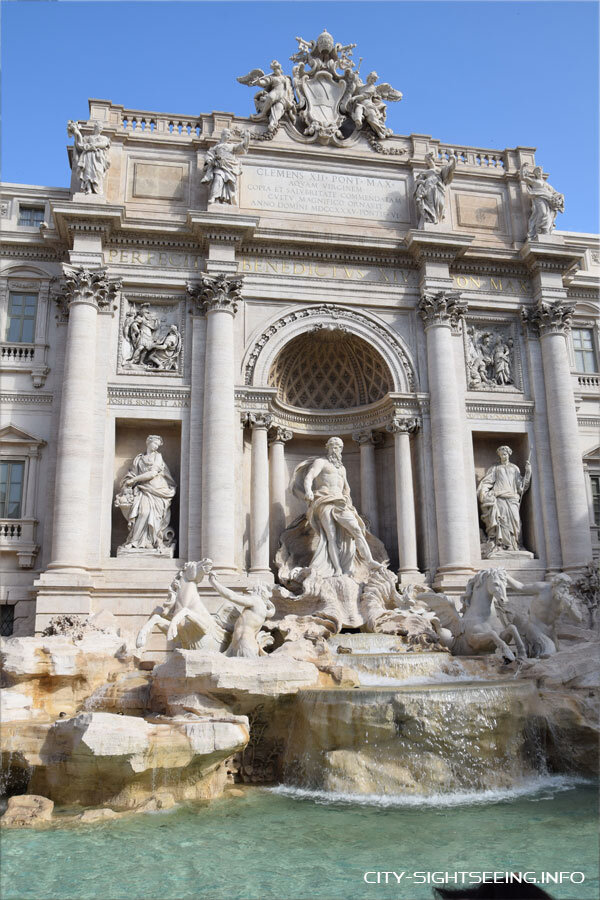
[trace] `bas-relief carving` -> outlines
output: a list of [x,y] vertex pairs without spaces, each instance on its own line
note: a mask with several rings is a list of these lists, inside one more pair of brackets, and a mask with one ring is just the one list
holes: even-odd
[[158,316],[159,310],[164,311],[165,307],[153,307],[147,302],[137,303],[125,300],[123,321],[121,327],[120,363],[121,371],[127,372],[132,371],[149,373],[179,373],[182,350],[182,337],[179,325],[173,319],[179,319],[179,306],[169,309],[166,316]]
[[481,546],[482,558],[503,557],[515,555],[520,556],[524,554],[521,538],[522,525],[520,509],[523,497],[531,483],[531,465],[528,458],[523,476],[518,467],[509,461],[513,450],[504,444],[497,451],[500,464],[490,467],[480,481],[477,490],[481,518],[485,527],[487,539]]
[[149,435],[146,441],[146,451],[136,456],[128,472],[121,481],[120,489],[114,500],[115,507],[119,508],[128,523],[128,533],[126,541],[117,551],[117,556],[133,555],[138,556],[173,556],[175,547],[175,531],[170,527],[171,503],[176,491],[176,485],[159,450],[163,442],[159,435]]
[[232,132],[226,128],[221,134],[218,143],[207,151],[201,181],[210,185],[208,201],[209,205],[214,203],[237,204],[237,184],[238,178],[241,173],[241,165],[237,157],[247,152],[250,138],[247,132],[243,132],[241,141],[232,141]]
[[496,325],[491,323],[487,326],[470,324],[466,328],[465,332],[467,383],[469,390],[499,391],[520,389],[517,378],[515,340],[510,326]]
[[528,239],[535,239],[542,235],[549,234],[554,230],[556,217],[558,212],[564,212],[564,195],[557,192],[543,177],[543,169],[539,166],[531,167],[524,163],[520,171],[520,179],[530,197],[531,209],[528,224]]
[[89,135],[83,135],[77,122],[69,121],[67,128],[68,135],[74,137],[75,143],[74,165],[76,169],[79,180],[81,192],[85,194],[104,194],[104,179],[110,165],[108,154],[111,144],[110,139],[101,134],[102,126],[101,122],[94,120],[93,125],[93,133]]
[[375,143],[388,137],[394,132],[386,126],[387,101],[398,102],[403,95],[386,83],[377,84],[378,76],[376,72],[370,72],[365,83],[360,77],[351,55],[356,44],[343,45],[335,42],[332,36],[325,29],[316,40],[307,41],[298,36],[298,51],[289,58],[294,63],[292,79],[285,75],[279,61],[271,62],[271,74],[257,68],[237,79],[240,83],[262,89],[254,96],[256,111],[251,117],[254,121],[267,123],[266,131],[257,137],[270,140],[275,134],[283,120],[291,123],[291,133],[299,139],[341,145],[355,133],[363,132]]
[[413,196],[418,215],[418,228],[422,228],[426,223],[438,224],[443,220],[446,204],[446,186],[452,181],[457,163],[457,159],[454,154],[450,154],[447,162],[438,171],[434,152],[429,152],[425,155],[426,169],[418,173],[415,179],[415,184]]
[[[261,630],[267,620],[273,617],[275,608],[270,598],[272,590],[269,586],[257,584],[244,594],[230,590],[215,577],[210,559],[205,558],[197,562],[187,562],[179,571],[169,589],[167,600],[155,609],[137,635],[136,644],[139,649],[144,646],[152,629],[156,627],[166,635],[168,640],[175,642],[184,649],[198,649],[211,652],[223,652],[225,656],[243,658],[255,658],[266,655],[264,650],[274,642],[272,636]],[[214,590],[225,601],[211,614],[202,600],[197,588],[206,577]]]

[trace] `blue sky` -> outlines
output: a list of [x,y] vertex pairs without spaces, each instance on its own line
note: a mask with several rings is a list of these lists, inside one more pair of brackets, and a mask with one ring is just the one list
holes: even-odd
[[489,2],[482,0],[467,2],[375,2],[291,2],[204,2],[200,0],[75,2],[47,2],[43,0],[5,0],[2,4],[3,45],[2,112],[2,180],[64,186],[68,185],[66,120],[87,118],[87,97],[106,98],[130,108],[189,114],[225,109],[244,116],[253,111],[252,90],[237,83],[235,77],[278,58],[290,73],[289,56],[296,50],[295,35],[313,39],[325,26],[338,41],[358,43],[354,58],[363,57],[362,74],[373,69],[405,95],[401,103],[389,105],[388,123],[399,134],[429,134],[445,142],[499,149],[520,145],[537,147],[537,159],[549,173],[551,185],[566,195],[566,210],[557,223],[560,229],[598,231],[598,5],[594,2]]

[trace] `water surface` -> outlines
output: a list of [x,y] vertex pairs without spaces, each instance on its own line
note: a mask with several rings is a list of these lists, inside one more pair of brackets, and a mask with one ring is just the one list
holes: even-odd
[[335,796],[286,788],[249,790],[244,797],[219,800],[208,806],[190,806],[165,813],[142,815],[95,825],[72,825],[37,831],[7,831],[2,834],[2,870],[0,892],[2,900],[226,900],[419,900],[432,897],[432,886],[405,880],[398,884],[365,884],[364,872],[377,871],[420,871],[581,871],[587,876],[583,885],[551,885],[548,893],[561,900],[595,900],[599,895],[597,856],[597,797],[595,786],[559,777],[524,782],[518,789],[417,798]]

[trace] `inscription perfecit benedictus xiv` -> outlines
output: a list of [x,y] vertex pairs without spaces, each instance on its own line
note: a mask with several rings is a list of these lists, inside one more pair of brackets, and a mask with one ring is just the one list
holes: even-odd
[[315,170],[246,165],[243,169],[241,184],[241,206],[245,208],[292,212],[339,217],[362,218],[387,221],[409,222],[409,215],[406,186],[404,179],[393,179],[350,174],[324,172]]
[[418,283],[418,274],[415,270],[377,266],[358,266],[350,264],[305,260],[269,259],[257,257],[242,257],[238,262],[238,272],[271,275],[337,279],[347,281],[374,283],[416,287]]

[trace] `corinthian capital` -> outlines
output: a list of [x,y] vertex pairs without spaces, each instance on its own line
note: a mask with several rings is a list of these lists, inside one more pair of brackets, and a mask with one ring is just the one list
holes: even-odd
[[450,326],[453,330],[457,328],[461,318],[466,314],[468,303],[462,299],[460,293],[449,291],[438,291],[436,292],[424,292],[421,297],[418,306],[419,313],[424,321],[426,329],[434,325]]
[[248,412],[242,414],[242,425],[252,428],[263,428],[268,430],[270,428],[272,421],[272,416],[269,414],[261,412]]
[[113,308],[116,295],[122,285],[122,281],[118,279],[109,279],[106,268],[90,269],[83,267],[75,267],[64,265],[63,270],[64,278],[61,285],[60,296],[61,304],[66,312],[75,303],[92,305],[101,310],[109,310]]
[[568,302],[560,301],[550,302],[541,300],[531,309],[522,309],[522,318],[525,324],[530,326],[541,335],[552,334],[561,334],[565,335],[569,332],[575,308],[575,302]]
[[281,443],[285,443],[289,441],[293,438],[293,431],[290,429],[280,425],[274,425],[269,435],[269,439],[270,443],[280,442]]
[[393,418],[393,419],[386,427],[387,431],[394,434],[399,433],[414,433],[420,429],[420,419],[417,417],[404,416],[400,413],[396,413]]
[[235,316],[238,304],[241,299],[241,292],[243,281],[243,276],[233,276],[222,273],[211,275],[201,272],[199,284],[189,283],[187,288],[190,295],[204,312],[219,310],[228,312]]

